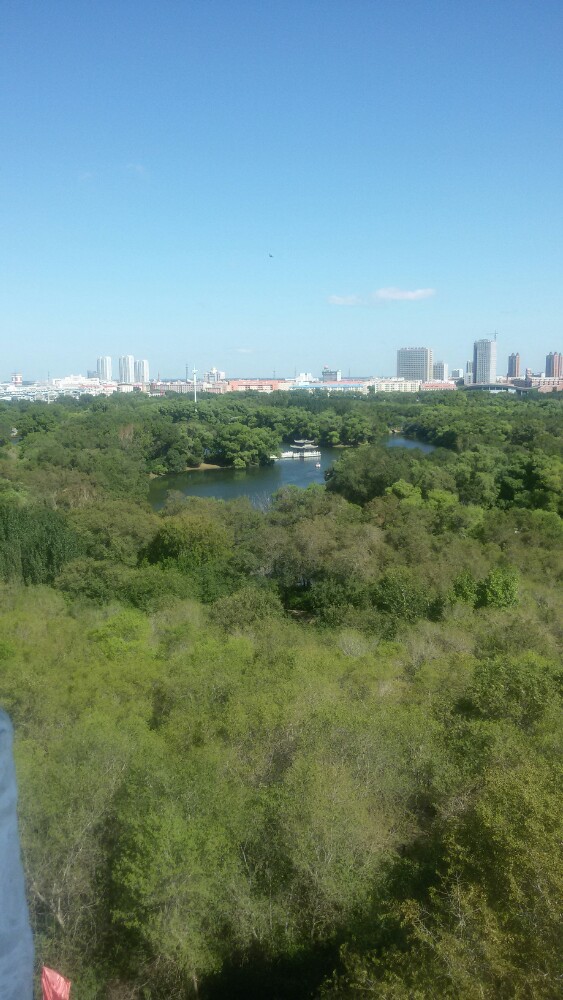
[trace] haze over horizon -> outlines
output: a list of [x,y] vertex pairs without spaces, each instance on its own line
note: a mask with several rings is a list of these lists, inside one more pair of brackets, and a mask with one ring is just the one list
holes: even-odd
[[149,358],[152,372],[182,375],[186,362],[202,371],[216,364],[231,376],[319,371],[323,364],[357,374],[393,374],[397,347],[424,344],[455,368],[471,357],[473,340],[498,333],[498,372],[510,352],[519,350],[523,365],[543,370],[546,353],[563,347],[563,211],[561,122],[563,7],[501,0],[485,5],[402,2],[259,3],[255,0],[164,5],[150,0],[92,3],[64,0],[45,5],[24,0],[5,9],[1,54],[3,155],[0,172],[2,380],[16,369],[29,379],[94,367],[99,353]]

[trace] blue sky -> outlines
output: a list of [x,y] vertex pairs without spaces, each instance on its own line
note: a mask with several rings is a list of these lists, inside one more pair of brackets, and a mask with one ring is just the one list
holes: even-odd
[[494,0],[270,0],[21,0],[4,3],[0,59],[0,380],[19,369],[29,378],[94,368],[97,354],[148,357],[152,373],[181,374],[186,363],[201,370],[214,364],[233,375],[319,371],[323,363],[356,374],[393,374],[397,347],[424,344],[455,367],[471,356],[473,340],[498,332],[499,371],[511,350],[519,350],[524,364],[542,369],[546,352],[563,349],[563,4]]

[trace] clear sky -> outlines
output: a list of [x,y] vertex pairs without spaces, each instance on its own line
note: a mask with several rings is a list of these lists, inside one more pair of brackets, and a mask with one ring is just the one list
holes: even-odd
[[130,353],[149,360],[152,373],[182,374],[186,362],[202,370],[214,364],[231,375],[318,372],[324,363],[354,374],[394,374],[397,347],[425,345],[455,368],[471,356],[473,340],[498,332],[499,372],[513,349],[534,369],[543,368],[546,352],[563,348],[563,2],[555,0],[207,0],[4,0],[0,42],[0,380],[19,369],[28,378],[94,369],[97,355]]

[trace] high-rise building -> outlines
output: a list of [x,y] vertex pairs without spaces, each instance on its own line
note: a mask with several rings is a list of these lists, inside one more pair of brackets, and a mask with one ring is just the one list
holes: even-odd
[[430,381],[433,376],[433,369],[432,350],[424,347],[416,348],[410,347],[397,350],[397,377],[411,380]]
[[149,364],[147,360],[135,360],[134,365],[134,374],[136,383],[147,383],[149,380]]
[[481,339],[474,342],[473,369],[473,383],[479,384],[496,383],[496,340]]
[[99,356],[97,359],[97,374],[101,381],[112,381],[112,360],[110,356]]
[[512,353],[508,359],[508,365],[507,378],[520,378],[520,357],[519,353]]
[[546,377],[550,377],[559,378],[563,377],[563,355],[558,352],[551,352],[546,357],[545,373]]
[[207,383],[215,383],[224,380],[226,375],[225,371],[218,370],[215,366],[212,369],[204,373],[203,377],[203,381]]
[[463,379],[464,373],[462,368],[458,368],[456,369],[452,369],[451,376],[452,379],[456,380]]
[[433,379],[440,381],[448,381],[448,370],[449,372],[448,364],[442,361],[438,361],[433,363]]
[[134,355],[126,355],[119,358],[119,381],[123,384],[133,384],[135,380],[134,375]]

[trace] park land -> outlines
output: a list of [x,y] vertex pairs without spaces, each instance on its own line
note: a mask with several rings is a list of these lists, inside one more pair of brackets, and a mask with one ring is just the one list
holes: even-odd
[[[79,1000],[179,1000],[183,998],[377,998],[385,1000],[554,1000],[561,987],[561,671],[563,547],[563,398],[559,395],[520,399],[460,392],[416,396],[325,397],[303,393],[189,399],[134,397],[0,406],[0,698],[15,722],[22,841],[37,960],[68,975]],[[323,486],[282,489],[264,512],[242,499],[227,502],[170,495],[158,514],[148,504],[150,478],[205,463],[242,469],[266,462],[299,437],[344,449]],[[383,446],[390,428],[436,446],[432,453]]]

